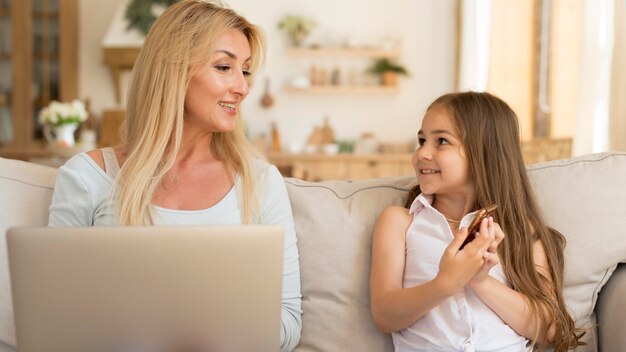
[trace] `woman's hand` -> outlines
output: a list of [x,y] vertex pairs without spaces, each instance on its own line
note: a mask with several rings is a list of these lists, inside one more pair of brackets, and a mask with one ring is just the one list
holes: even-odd
[[497,248],[505,236],[501,228],[498,223],[494,222],[492,217],[487,218],[481,224],[480,232],[477,235],[477,237],[487,236],[493,239],[487,251],[483,256],[485,260],[483,265],[473,278],[469,282],[470,286],[480,285],[489,276],[489,272],[491,268],[500,263],[498,254],[497,253]]
[[479,271],[483,270],[487,261],[485,257],[492,247],[494,251],[498,248],[496,243],[494,247],[495,237],[495,230],[488,228],[488,219],[485,219],[481,224],[480,234],[460,251],[460,247],[468,235],[468,228],[462,228],[458,230],[453,241],[447,247],[442,256],[439,266],[439,271],[435,280],[440,282],[442,287],[446,288],[447,293],[451,295],[460,289],[476,276]]

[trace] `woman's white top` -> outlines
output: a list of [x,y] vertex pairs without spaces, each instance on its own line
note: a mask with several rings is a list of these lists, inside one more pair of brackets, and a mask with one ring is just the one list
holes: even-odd
[[[464,288],[438,305],[408,328],[392,334],[396,352],[435,351],[499,351],[504,352],[527,351],[528,341],[513,330],[498,317],[476,294],[467,284]],[[439,269],[439,265],[443,252],[453,239],[453,234],[444,215],[431,206],[433,197],[420,194],[411,205],[409,212],[413,218],[406,235],[406,257],[403,287],[412,287],[434,279]],[[490,270],[490,275],[501,282],[508,284],[499,263]],[[465,215],[460,226],[468,227],[476,212]]]
[[[120,167],[112,148],[102,148],[106,172],[90,157],[85,153],[81,153],[71,158],[58,172],[50,209],[49,226],[63,227],[116,225],[115,215],[110,196],[111,188]],[[282,225],[284,230],[283,286],[282,291],[281,332],[281,351],[292,351],[299,342],[301,331],[301,297],[299,260],[293,216],[284,181],[276,167],[263,161],[255,160],[252,164],[253,179],[259,196],[260,216],[257,223]],[[240,185],[238,176],[235,184],[222,200],[210,208],[199,210],[178,210],[152,206],[156,225],[179,225],[242,224],[238,194]]]

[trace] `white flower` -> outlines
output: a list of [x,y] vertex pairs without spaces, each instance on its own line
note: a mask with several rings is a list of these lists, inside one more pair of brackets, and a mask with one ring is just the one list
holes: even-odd
[[75,100],[70,103],[61,103],[53,100],[49,105],[41,110],[39,114],[39,122],[42,124],[47,124],[57,126],[67,124],[78,124],[85,121],[88,117],[88,113],[85,108],[84,104],[79,100]]

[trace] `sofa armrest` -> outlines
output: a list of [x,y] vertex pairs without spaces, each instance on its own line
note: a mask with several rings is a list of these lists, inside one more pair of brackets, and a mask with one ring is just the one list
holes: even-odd
[[0,343],[0,352],[16,352],[15,348],[12,347],[1,342]]
[[614,272],[609,280],[599,294],[596,310],[598,323],[599,343],[600,351],[624,351],[626,347],[626,334],[623,333],[626,325],[626,264],[620,264]]

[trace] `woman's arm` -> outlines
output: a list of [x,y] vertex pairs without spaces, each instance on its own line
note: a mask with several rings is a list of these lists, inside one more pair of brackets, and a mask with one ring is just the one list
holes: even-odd
[[460,230],[442,255],[439,272],[433,280],[424,283],[410,288],[403,288],[403,277],[405,268],[406,234],[412,219],[407,209],[395,205],[384,210],[379,217],[376,226],[373,239],[372,262],[370,277],[371,311],[374,322],[381,331],[388,332],[398,331],[406,328],[418,320],[443,301],[463,287],[483,265],[483,255],[491,242],[492,238],[480,237],[470,243],[460,252],[459,248],[467,236],[467,229]]
[[[489,275],[480,280],[471,280],[470,286],[487,306],[488,306],[508,325],[518,334],[525,337],[530,340],[535,339],[535,332],[537,328],[537,323],[531,313],[526,296],[519,292],[512,289]],[[533,259],[536,267],[539,273],[550,282],[551,277],[548,271],[548,267],[547,260],[542,243],[538,240],[533,247]],[[552,329],[546,333],[540,330],[536,341],[539,345],[551,340],[554,336],[555,331]],[[553,297],[553,293],[552,288],[546,286],[546,291]],[[503,232],[498,225],[496,231]]]
[[55,227],[68,227],[89,226],[93,225],[94,204],[89,188],[86,183],[82,174],[85,168],[90,167],[83,158],[83,155],[77,155],[71,159],[63,166],[59,170],[56,176],[54,190],[50,207],[49,208],[49,221],[48,226]]
[[266,181],[264,185],[261,209],[262,213],[261,222],[267,224],[278,224],[283,226],[284,230],[283,282],[281,316],[281,352],[292,351],[298,344],[300,339],[302,323],[300,275],[298,247],[292,211],[285,184],[283,178],[273,165],[267,170]]

